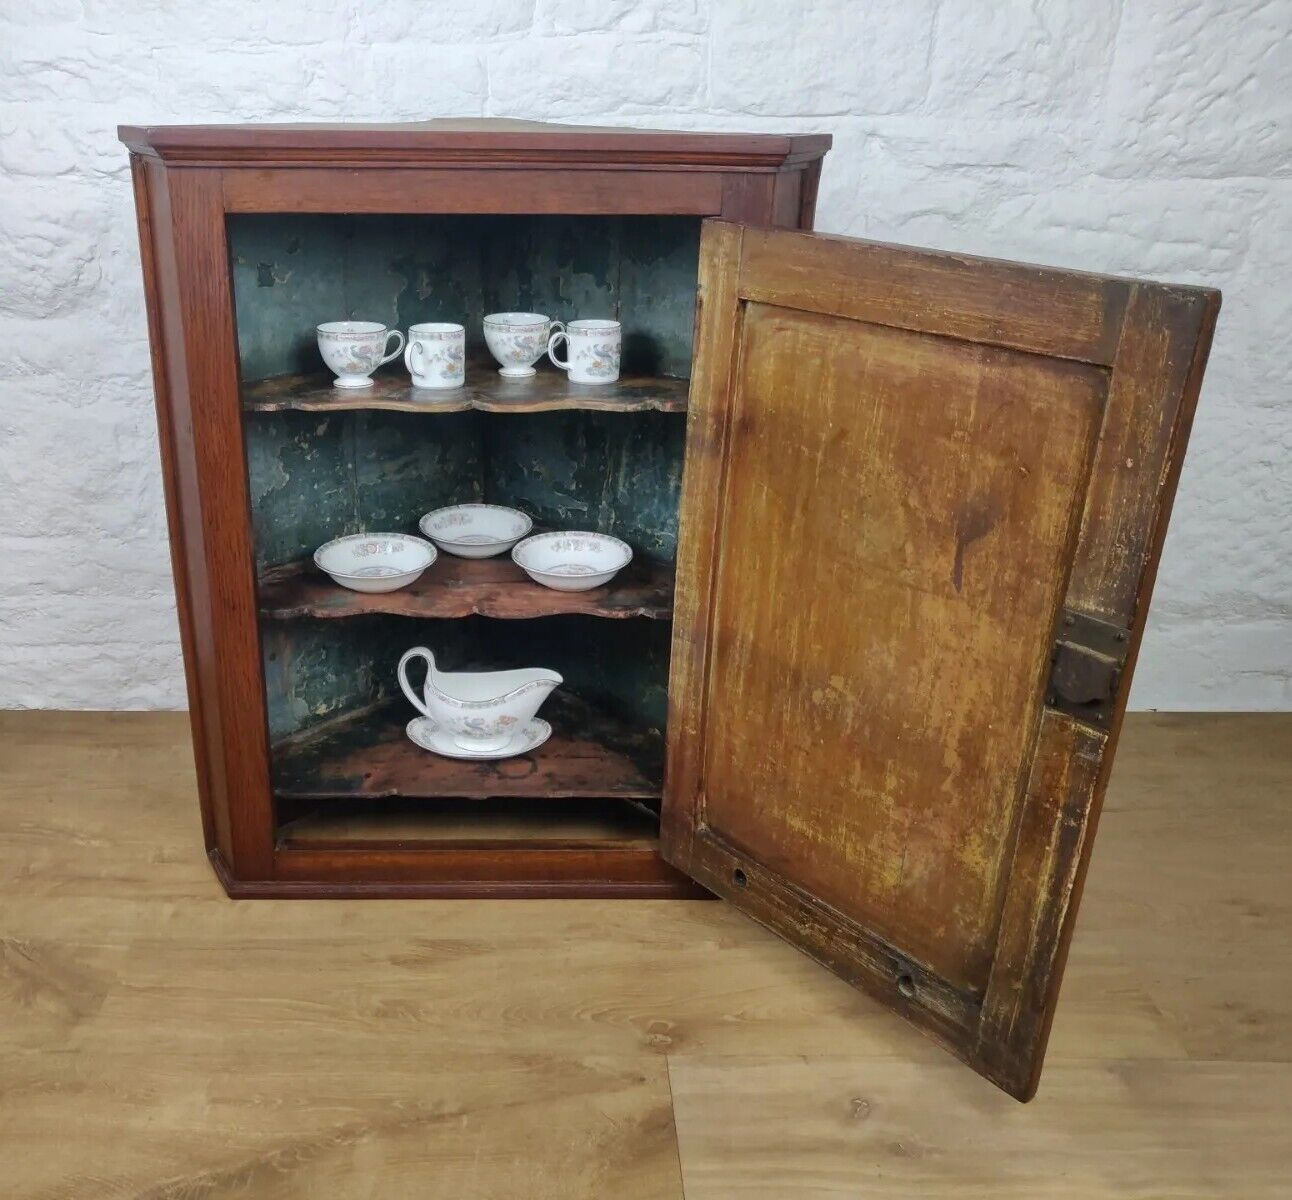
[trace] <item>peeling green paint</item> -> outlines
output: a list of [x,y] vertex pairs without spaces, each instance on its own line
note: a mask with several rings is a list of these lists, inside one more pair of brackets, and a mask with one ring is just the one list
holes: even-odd
[[[662,731],[666,721],[670,626],[666,621],[614,622],[579,615],[510,622],[475,617],[462,620],[415,620],[373,615],[329,623],[303,620],[265,622],[261,635],[271,740],[277,740],[376,701],[399,694],[395,668],[404,651],[416,645],[430,646],[443,670],[486,670],[540,665],[562,673],[565,687],[607,712],[644,729]],[[409,719],[417,714],[408,706]]]
[[609,621],[589,616],[562,616],[523,621],[494,621],[479,619],[480,657],[500,665],[544,666],[562,673],[567,688],[621,719],[658,731],[665,729],[672,624],[664,621]]
[[318,546],[334,537],[366,530],[416,533],[419,516],[433,508],[482,498],[482,413],[439,414],[429,420],[419,414],[359,411],[328,415],[294,412],[247,414],[247,454],[257,566],[263,568],[309,557]]
[[[229,221],[242,376],[246,380],[321,369],[313,329],[319,321],[348,317],[377,320],[402,329],[424,320],[457,320],[466,325],[471,349],[483,350],[479,319],[498,309],[535,310],[566,320],[579,316],[615,316],[624,323],[624,370],[689,377],[698,252],[699,220],[667,217],[353,216],[237,215]],[[678,414],[570,412],[531,414],[406,414],[359,410],[340,414],[249,413],[246,438],[257,565],[262,568],[301,559],[330,538],[366,529],[415,531],[419,515],[437,506],[479,499],[523,508],[542,526],[603,530],[627,540],[639,555],[668,560],[674,556],[686,420]],[[450,668],[546,665],[563,672],[568,686],[627,720],[663,730],[667,704],[670,623],[569,617],[514,621],[424,621],[376,616],[327,622],[265,621],[262,636],[271,737],[279,738],[391,693],[399,654],[414,644],[431,645]]]
[[503,310],[539,311],[555,318],[612,317],[624,324],[624,369],[683,377],[689,375],[698,265],[699,219],[686,217],[393,215],[384,216],[238,214],[228,219],[243,380],[321,369],[314,329],[322,321],[348,318],[378,320],[401,330],[422,321],[458,321],[466,326],[469,351],[484,352],[481,319],[488,312]]
[[383,615],[323,623],[305,619],[262,623],[262,653],[271,741],[296,733],[315,724],[398,693],[396,670],[399,658],[410,647],[421,644],[432,646],[445,669],[457,669],[472,662],[474,641],[461,621],[408,621]]
[[[322,369],[314,329],[319,322],[345,317],[341,272],[345,249],[344,232],[348,218],[340,216],[278,216],[246,214],[229,217],[228,223],[241,372],[245,381],[282,374],[312,372]],[[284,277],[272,286],[260,285],[265,275]]]
[[640,413],[626,414],[575,411],[505,416],[490,426],[486,455],[485,496],[487,501],[521,508],[546,528],[589,529],[616,535],[631,544],[637,554],[670,561],[676,552],[678,510],[685,436],[685,419],[679,414]]

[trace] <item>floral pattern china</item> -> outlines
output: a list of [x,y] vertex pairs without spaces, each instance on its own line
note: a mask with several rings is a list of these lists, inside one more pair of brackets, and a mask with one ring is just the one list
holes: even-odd
[[[613,320],[581,319],[572,322],[564,329],[552,333],[548,342],[548,355],[555,366],[568,372],[570,381],[576,383],[608,383],[619,379],[622,341],[622,330],[619,322]],[[563,339],[568,344],[567,357],[564,361],[556,355],[557,347]]]
[[518,312],[492,313],[483,319],[484,336],[490,352],[500,364],[499,373],[505,377],[517,378],[535,376],[534,364],[544,353],[554,330],[564,330],[565,325],[542,314]]
[[[316,326],[317,343],[324,362],[335,375],[334,387],[346,389],[361,389],[373,386],[371,375],[378,367],[398,357],[405,348],[405,336],[401,331],[389,328],[378,322],[354,321],[330,321]],[[391,338],[395,339],[395,348],[387,353]]]
[[448,389],[462,386],[465,381],[465,328],[457,323],[433,322],[410,326],[404,360],[410,372],[414,387],[421,389]]

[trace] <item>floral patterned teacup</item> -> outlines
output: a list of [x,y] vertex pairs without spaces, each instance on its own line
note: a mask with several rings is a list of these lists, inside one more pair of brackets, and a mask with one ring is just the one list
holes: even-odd
[[[552,362],[558,367],[567,371],[571,382],[596,384],[613,382],[619,378],[622,334],[620,323],[614,320],[582,319],[570,322],[566,329],[556,331],[550,336],[547,349]],[[560,339],[566,340],[568,346],[566,362],[556,358],[555,347]]]
[[461,324],[434,322],[410,326],[404,361],[410,372],[414,387],[426,389],[450,389],[463,386],[465,379],[465,330]]
[[501,312],[487,315],[483,320],[484,336],[490,352],[501,365],[499,373],[506,377],[527,377],[535,375],[534,363],[546,352],[550,334],[555,330],[564,330],[564,325],[541,314],[520,312]]
[[[398,357],[403,350],[405,342],[404,334],[377,322],[357,321],[333,321],[318,325],[316,329],[319,349],[328,368],[337,376],[334,387],[355,389],[373,387],[371,375],[378,367]],[[392,336],[398,340],[395,349],[387,354],[386,349]]]

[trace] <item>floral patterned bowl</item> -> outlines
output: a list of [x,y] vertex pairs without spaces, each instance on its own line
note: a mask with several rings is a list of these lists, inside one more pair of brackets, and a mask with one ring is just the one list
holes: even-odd
[[589,590],[607,583],[633,558],[633,551],[627,543],[605,534],[579,531],[538,534],[522,541],[512,549],[512,559],[533,581],[555,590],[572,591]]
[[484,558],[494,556],[508,550],[531,531],[533,522],[526,514],[518,510],[496,505],[475,503],[452,506],[435,510],[424,515],[419,522],[420,531],[445,552],[464,558]]
[[391,533],[364,533],[339,538],[324,544],[314,554],[314,563],[339,585],[359,592],[378,593],[394,591],[413,583],[437,558],[437,548],[420,538]]

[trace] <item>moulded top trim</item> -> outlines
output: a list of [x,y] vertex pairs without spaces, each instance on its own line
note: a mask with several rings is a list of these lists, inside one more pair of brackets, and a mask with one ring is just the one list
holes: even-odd
[[335,165],[340,161],[377,165],[440,165],[458,162],[511,164],[568,163],[648,165],[653,164],[710,167],[778,167],[819,158],[831,147],[829,134],[778,134],[699,132],[568,125],[508,119],[441,119],[415,123],[369,124],[334,123],[119,126],[118,137],[134,152],[158,156],[165,161],[195,165]]

